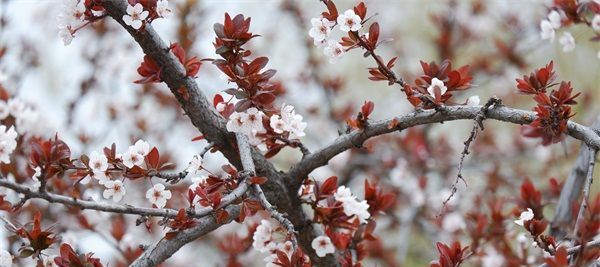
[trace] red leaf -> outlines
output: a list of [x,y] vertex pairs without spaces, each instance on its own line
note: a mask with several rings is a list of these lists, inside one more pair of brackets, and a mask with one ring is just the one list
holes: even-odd
[[366,16],[367,8],[363,1],[362,2],[358,4],[358,5],[354,7],[354,12],[362,19],[360,20],[364,20]]
[[261,176],[254,176],[249,179],[249,183],[252,184],[256,184],[260,185],[266,183],[267,179],[268,181],[267,177]]
[[332,195],[335,191],[337,188],[338,179],[337,176],[331,176],[321,185],[319,191],[319,195]]
[[154,148],[146,155],[146,159],[149,166],[154,169],[158,169],[159,161],[159,152],[157,148],[156,147],[152,147]]
[[192,142],[202,140],[205,138],[204,135],[198,135],[200,136],[195,137],[191,140]]
[[229,216],[228,212],[223,209],[220,209],[216,211],[215,217],[216,221],[218,224],[222,224],[226,223]]
[[374,103],[371,101],[365,101],[361,108],[361,111],[363,115],[365,120],[367,120],[370,115],[374,109]]

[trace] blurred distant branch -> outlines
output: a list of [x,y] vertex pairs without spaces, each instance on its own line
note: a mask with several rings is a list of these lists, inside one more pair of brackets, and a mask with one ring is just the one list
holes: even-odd
[[586,174],[586,179],[583,185],[583,193],[581,202],[577,217],[575,221],[575,225],[573,233],[574,237],[577,237],[579,230],[580,224],[581,224],[588,206],[589,196],[591,184],[593,183],[593,172],[595,164],[596,157],[598,150],[596,149],[589,148],[588,167]]
[[[555,213],[551,226],[551,233],[558,241],[566,236],[566,231],[572,223],[572,206],[577,200],[581,194],[584,182],[586,178],[589,162],[590,154],[589,156],[590,150],[584,142],[580,148],[579,154],[575,162],[575,164],[563,186],[556,208]],[[600,128],[600,117],[597,117],[591,127],[592,129],[596,129]]]

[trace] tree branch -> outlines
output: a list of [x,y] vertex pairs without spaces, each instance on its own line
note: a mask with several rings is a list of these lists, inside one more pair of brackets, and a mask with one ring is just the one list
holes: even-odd
[[[27,187],[14,182],[9,181],[2,176],[0,179],[0,187],[4,187],[25,195],[24,199],[42,199],[52,203],[59,203],[65,205],[77,207],[83,209],[95,210],[99,211],[115,213],[157,217],[172,218],[176,217],[178,211],[173,209],[164,209],[137,207],[129,205],[115,204],[104,203],[79,199],[62,195],[45,192],[34,191]],[[238,187],[222,199],[221,207],[227,206],[245,194],[249,187],[247,183],[242,182]],[[213,209],[208,207],[198,210],[188,212],[188,216],[194,218],[201,218],[212,214]]]
[[583,189],[583,194],[580,206],[577,217],[575,221],[575,225],[573,234],[575,238],[577,238],[580,224],[581,224],[588,206],[588,202],[589,198],[590,188],[593,182],[593,172],[595,164],[596,156],[598,150],[589,148],[590,152],[589,153],[589,158],[587,174],[585,183]]
[[[578,245],[567,249],[568,256],[576,253],[579,252],[582,247],[582,245]],[[595,248],[600,247],[600,240],[596,240],[586,243],[585,246],[587,248]],[[549,267],[549,265],[545,263],[537,267]]]
[[181,231],[173,238],[168,240],[163,238],[155,244],[145,249],[145,250],[129,267],[153,267],[158,265],[170,257],[182,247],[202,236],[215,230],[221,226],[227,224],[237,217],[240,211],[239,205],[232,205],[225,208],[229,215],[229,218],[221,224],[217,223],[213,216],[205,217],[198,222],[198,225],[192,228]]
[[[173,54],[169,48],[154,30],[150,24],[138,31],[124,24],[122,17],[126,12],[127,3],[123,0],[114,0],[112,1],[105,1],[101,3],[111,18],[123,26],[141,47],[145,54],[151,57],[161,69],[161,79],[165,82],[180,104],[194,126],[198,128],[209,142],[213,143],[233,165],[242,170],[241,162],[235,146],[235,136],[225,129],[226,122],[211,105],[192,77],[187,77],[184,67]],[[304,227],[306,223],[306,216],[298,206],[297,191],[292,192],[288,190],[284,181],[285,174],[278,172],[271,163],[266,160],[262,155],[252,148],[252,157],[256,166],[256,174],[271,178],[262,187],[269,202],[277,206],[279,210],[287,211],[289,218],[296,226]],[[311,230],[301,234],[303,249],[308,252],[312,259],[318,259],[310,247],[310,242],[314,236]]]
[[[419,110],[390,119],[371,123],[366,129],[353,131],[336,138],[333,142],[321,149],[307,156],[292,168],[290,172],[290,176],[293,180],[294,189],[299,188],[304,178],[315,169],[319,167],[327,164],[330,159],[342,152],[361,144],[371,137],[398,131],[419,125],[436,123],[457,120],[474,119],[481,109],[481,107],[465,106],[450,106],[441,108],[439,111],[433,110]],[[522,125],[531,123],[536,117],[535,112],[520,110],[502,106],[496,106],[488,110],[486,118]],[[582,141],[592,148],[596,149],[600,149],[600,136],[592,129],[574,122],[569,121],[567,125],[567,134],[577,139]],[[390,128],[393,120],[395,120],[395,127]]]
[[[288,233],[291,237],[291,239],[294,249],[298,248],[297,247],[297,243],[295,235],[296,233],[294,226],[286,217],[275,209],[271,203],[267,200],[263,191],[259,184],[253,184],[252,187],[254,194],[259,200],[264,209],[268,211],[273,218],[275,219],[283,226],[287,229]],[[244,167],[244,171],[248,172],[250,176],[254,176],[255,168],[254,163],[251,156],[251,152],[250,147],[247,136],[242,133],[236,133],[236,138],[238,143],[238,147],[240,152],[240,156]]]
[[471,144],[476,138],[480,130],[482,131],[484,130],[483,121],[486,117],[487,111],[494,105],[500,105],[500,98],[494,97],[489,99],[485,105],[481,109],[476,116],[474,120],[472,129],[469,136],[464,143],[464,147],[462,152],[460,158],[457,169],[458,169],[457,176],[451,188],[451,193],[443,202],[442,208],[438,217],[442,215],[446,208],[448,203],[457,192],[457,186],[460,180],[467,184],[462,174],[463,165],[465,157],[470,153],[469,150]]
[[[586,144],[582,142],[575,164],[568,177],[563,187],[557,205],[556,203],[555,214],[551,224],[551,234],[557,240],[564,238],[566,234],[566,230],[572,222],[572,204],[575,203],[581,194],[584,182],[586,178],[589,160],[589,154],[590,150]],[[600,128],[600,117],[598,117],[590,127],[594,129]]]

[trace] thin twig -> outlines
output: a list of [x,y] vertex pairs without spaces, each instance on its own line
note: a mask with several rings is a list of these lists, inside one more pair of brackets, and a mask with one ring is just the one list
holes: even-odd
[[467,185],[466,181],[462,174],[463,165],[465,157],[470,153],[469,150],[471,144],[476,138],[480,130],[483,131],[484,129],[483,122],[486,118],[488,111],[492,105],[497,106],[500,102],[500,98],[494,97],[489,99],[485,105],[483,106],[474,119],[473,127],[469,136],[464,143],[464,148],[461,154],[460,160],[457,167],[458,171],[457,176],[451,188],[451,194],[443,201],[443,205],[439,215],[437,216],[441,216],[452,197],[456,194],[459,181],[461,180]]
[[[291,239],[294,249],[297,249],[296,232],[293,224],[268,201],[262,189],[259,184],[253,184],[252,187],[255,196],[257,197],[264,209],[268,211],[271,216],[287,229],[289,236],[290,234]],[[253,160],[251,156],[251,151],[247,136],[241,133],[236,133],[236,137],[240,154],[241,161],[245,171],[252,175],[255,173],[255,168]]]
[[303,158],[309,155],[310,153],[310,152],[303,143],[298,140],[290,140],[286,138],[280,137],[282,136],[277,136],[276,139],[281,141],[285,143],[287,145],[291,147],[295,147],[299,148],[299,149],[303,155]]
[[[25,199],[42,199],[52,203],[59,203],[65,205],[78,207],[81,209],[87,209],[114,213],[136,215],[158,217],[172,218],[176,217],[178,211],[173,209],[164,209],[137,207],[128,205],[104,203],[79,199],[62,195],[52,193],[33,191],[30,188],[8,180],[0,175],[0,187],[5,187],[19,193],[23,194]],[[227,206],[236,200],[248,190],[249,186],[244,181],[235,189],[222,199],[221,207]],[[188,217],[201,218],[212,214],[213,209],[209,207],[189,212]]]
[[[161,178],[166,180],[164,181],[174,184],[186,178],[189,172],[187,170],[187,169],[176,173],[170,173],[158,172],[151,175],[158,178]],[[214,146],[214,143],[210,142],[209,142],[206,147],[203,148],[199,154],[195,155],[195,157],[198,157],[203,158],[206,153]]]
[[593,171],[595,163],[596,156],[597,150],[590,148],[590,155],[586,179],[583,190],[583,195],[577,218],[575,222],[575,226],[574,228],[573,235],[575,238],[578,236],[579,228],[581,223],[584,218],[585,211],[587,210],[590,190],[590,188],[593,182]]

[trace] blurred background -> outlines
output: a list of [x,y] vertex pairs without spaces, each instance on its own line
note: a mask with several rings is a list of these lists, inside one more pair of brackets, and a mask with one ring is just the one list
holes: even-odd
[[[189,122],[164,84],[133,84],[139,77],[136,70],[143,58],[142,50],[119,25],[110,19],[100,21],[77,32],[72,43],[66,47],[58,35],[56,17],[62,6],[62,1],[0,0],[0,82],[12,97],[19,98],[32,108],[25,131],[44,137],[58,135],[69,144],[75,155],[97,150],[114,142],[123,149],[142,137],[182,168],[206,145],[205,141],[191,142],[200,133]],[[335,174],[358,191],[366,178],[378,180],[399,195],[395,208],[378,219],[378,234],[385,237],[370,246],[371,256],[365,266],[424,266],[436,257],[435,242],[469,238],[467,212],[475,208],[485,210],[487,201],[502,199],[509,211],[523,178],[528,178],[541,189],[548,190],[548,205],[544,212],[550,219],[554,210],[549,178],[565,179],[578,152],[579,142],[569,137],[561,143],[546,147],[540,145],[540,140],[521,137],[518,126],[492,121],[485,121],[486,128],[475,143],[472,154],[467,157],[464,173],[468,187],[461,183],[445,219],[436,217],[456,175],[456,168],[464,142],[471,129],[472,121],[461,121],[421,127],[377,138],[367,143],[367,150],[353,150],[339,155],[327,166],[314,171],[310,176],[319,181]],[[420,60],[440,62],[449,58],[455,67],[470,65],[475,87],[454,96],[455,102],[464,102],[469,96],[478,95],[483,103],[495,94],[509,107],[530,110],[536,105],[530,96],[516,94],[516,79],[553,60],[560,80],[571,81],[576,92],[582,92],[574,109],[576,122],[589,126],[598,116],[600,97],[600,43],[589,41],[595,34],[590,27],[580,24],[565,26],[558,30],[554,42],[541,39],[539,26],[553,2],[538,0],[442,1],[405,0],[383,1],[367,0],[367,16],[380,23],[382,44],[376,49],[385,60],[398,56],[394,71],[411,84],[421,73]],[[368,69],[376,64],[357,50],[350,51],[332,65],[309,37],[310,18],[318,17],[326,9],[320,1],[266,0],[169,0],[174,13],[170,18],[157,20],[152,24],[166,42],[179,42],[190,56],[215,59],[213,23],[222,22],[225,12],[234,15],[240,13],[252,18],[251,32],[261,35],[247,44],[255,56],[266,56],[270,59],[268,67],[278,71],[274,78],[286,91],[279,101],[294,105],[308,124],[307,136],[301,139],[311,151],[331,142],[345,127],[345,120],[355,114],[366,99],[375,102],[374,120],[385,119],[414,110],[398,87],[368,80]],[[190,255],[203,254],[203,266],[225,266],[215,243],[220,236],[233,232],[243,235],[246,228],[232,223],[192,246],[184,248],[168,262],[168,266],[189,266]],[[104,261],[117,262],[113,241],[98,233],[75,228],[63,229],[67,225],[58,227],[83,251],[93,252]],[[196,80],[209,98],[229,87],[225,78],[212,64],[204,63]],[[302,156],[298,151],[287,148],[272,159],[278,168],[285,171]],[[564,53],[558,38],[567,30],[575,37],[576,49]],[[118,246],[131,246],[145,230],[131,225],[127,234],[129,241],[118,241]],[[225,159],[217,153],[204,158],[218,172]],[[263,255],[250,251],[244,254],[251,266],[261,266]],[[143,191],[129,190],[124,203],[144,201]],[[340,12],[356,5],[359,1],[335,1]],[[100,222],[115,218],[90,212],[88,219]],[[87,197],[98,199],[99,189],[86,191]],[[518,232],[508,220],[506,226],[516,239]],[[482,259],[468,262],[474,266],[489,266]],[[0,248],[7,249],[11,241],[5,239]],[[185,202],[171,201],[173,207]],[[125,218],[131,224],[136,218]]]

